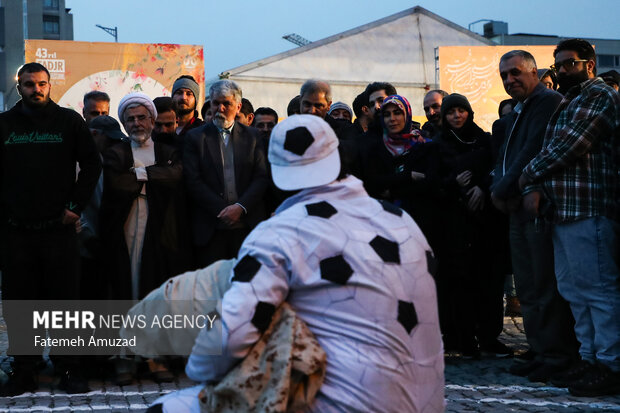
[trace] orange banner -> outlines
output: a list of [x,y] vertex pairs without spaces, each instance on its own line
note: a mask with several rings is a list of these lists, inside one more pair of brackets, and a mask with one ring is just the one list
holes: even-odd
[[511,50],[520,49],[528,51],[535,57],[538,68],[547,68],[554,62],[553,53],[555,46],[450,46],[439,48],[440,87],[447,92],[464,94],[468,99],[475,114],[475,122],[483,129],[490,132],[492,124],[498,117],[498,106],[501,101],[510,98],[506,93],[499,75],[499,61],[502,55]]
[[95,89],[110,94],[110,116],[117,117],[118,104],[123,96],[132,92],[142,91],[153,98],[161,96],[169,96],[174,82],[180,75],[192,75],[200,85],[201,95],[198,99],[198,110],[204,100],[204,66],[202,46],[169,44],[144,44],[88,42],[44,40],[25,40],[25,62],[35,61],[47,66],[51,77],[51,98],[61,106],[70,108],[82,113],[84,94]]

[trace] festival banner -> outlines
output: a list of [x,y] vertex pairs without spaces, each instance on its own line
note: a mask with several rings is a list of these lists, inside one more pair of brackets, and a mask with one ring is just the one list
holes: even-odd
[[84,94],[95,89],[110,94],[110,115],[116,118],[118,105],[123,96],[132,92],[143,92],[153,98],[161,96],[169,96],[174,82],[180,75],[192,75],[200,85],[201,95],[198,99],[198,111],[204,99],[204,74],[203,47],[194,45],[115,43],[44,40],[25,40],[25,62],[40,62],[49,70],[51,78],[51,98],[61,106],[73,109],[82,114]]
[[535,58],[539,69],[548,68],[554,62],[553,53],[555,46],[455,46],[439,47],[440,88],[450,93],[459,93],[467,97],[475,114],[474,121],[483,129],[490,132],[493,123],[498,117],[498,106],[501,101],[510,98],[505,91],[499,72],[499,61],[502,55],[511,50],[520,49],[530,52]]

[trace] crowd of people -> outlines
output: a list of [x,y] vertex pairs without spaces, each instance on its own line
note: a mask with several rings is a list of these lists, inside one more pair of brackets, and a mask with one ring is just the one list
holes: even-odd
[[[175,80],[170,97],[151,97],[139,92],[127,94],[118,104],[118,117],[126,133],[109,113],[109,96],[96,90],[84,95],[83,117],[50,101],[49,71],[38,63],[26,63],[18,72],[18,90],[22,98],[10,111],[0,114],[2,223],[2,299],[141,299],[171,277],[238,256],[245,272],[256,264],[251,287],[235,272],[230,294],[224,297],[224,323],[242,325],[285,300],[291,301],[328,352],[328,379],[318,405],[338,411],[346,406],[377,407],[379,395],[358,395],[364,402],[336,400],[346,391],[354,395],[349,373],[330,371],[329,359],[340,351],[335,329],[321,326],[314,303],[303,301],[304,294],[319,303],[327,296],[343,295],[351,272],[361,276],[355,281],[360,291],[385,291],[377,298],[370,294],[358,305],[371,307],[387,296],[398,297],[398,320],[409,334],[425,310],[413,300],[415,321],[410,325],[399,314],[419,291],[391,273],[385,263],[415,273],[404,248],[410,248],[434,282],[422,284],[435,291],[444,350],[472,360],[483,356],[512,357],[514,352],[498,339],[503,327],[504,302],[518,301],[530,350],[514,360],[510,373],[568,388],[576,397],[620,394],[620,98],[616,71],[597,76],[595,50],[585,40],[569,39],[557,44],[551,69],[539,69],[533,56],[525,50],[512,50],[501,57],[498,72],[511,99],[502,102],[491,134],[478,127],[467,96],[431,89],[420,103],[428,120],[423,126],[413,121],[411,103],[388,82],[371,82],[352,103],[334,102],[328,82],[308,79],[288,105],[287,118],[279,124],[279,116],[271,107],[254,108],[235,82],[224,79],[211,85],[199,115],[199,84],[189,75]],[[4,396],[35,390],[38,357],[11,350],[32,344],[18,341],[19,315],[5,313],[13,369]],[[60,387],[69,392],[88,391],[84,368],[76,357],[52,356],[61,374]],[[136,360],[119,358],[114,361],[116,382],[123,386],[132,382]],[[173,380],[169,362],[147,359],[147,371],[158,381]],[[399,385],[393,408],[409,410],[422,395]],[[337,273],[334,291],[311,277],[315,267]],[[364,262],[366,252],[354,245],[368,235],[367,241],[384,263]],[[431,346],[432,328],[427,339],[403,340],[413,355],[416,346]],[[382,379],[415,383],[417,376],[408,370]],[[247,348],[262,330],[255,327],[236,340]],[[314,229],[297,223],[308,214],[325,220]],[[404,298],[383,283],[387,278],[402,284]],[[331,249],[339,250],[349,262],[322,257]],[[391,211],[392,216],[375,220],[373,209]],[[355,363],[340,361],[331,369],[355,369]],[[350,335],[369,333],[351,321]],[[415,223],[399,221],[403,210]],[[216,376],[194,375],[204,382]],[[378,347],[397,344],[379,340]],[[108,364],[93,357],[88,363]]]

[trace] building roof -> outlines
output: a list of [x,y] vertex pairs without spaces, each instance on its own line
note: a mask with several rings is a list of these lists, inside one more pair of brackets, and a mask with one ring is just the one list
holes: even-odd
[[233,68],[220,74],[220,77],[234,76],[284,59],[308,52],[312,50],[353,36],[387,24],[410,15],[424,15],[464,35],[469,37],[476,43],[481,43],[484,45],[493,45],[497,44],[482,36],[452,22],[419,6],[414,7],[366,24],[328,37],[317,41],[312,42],[307,45],[295,48],[266,58]]

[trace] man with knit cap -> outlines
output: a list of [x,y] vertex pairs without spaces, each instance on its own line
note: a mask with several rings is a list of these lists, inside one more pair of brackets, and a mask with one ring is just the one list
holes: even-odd
[[[268,327],[277,308],[286,301],[315,336],[328,359],[325,378],[314,400],[300,410],[311,412],[377,412],[441,412],[444,408],[443,352],[438,322],[435,287],[432,275],[434,259],[426,240],[410,216],[396,206],[370,198],[358,179],[342,172],[337,138],[331,127],[317,116],[297,115],[286,119],[273,128],[269,149],[269,159],[275,184],[283,190],[300,190],[279,206],[273,217],[259,225],[245,240],[231,274],[232,285],[222,298],[222,314],[215,323],[221,323],[222,335],[213,335],[204,329],[198,336],[186,367],[188,377],[200,383],[218,383],[238,362],[249,354],[254,344]],[[186,411],[200,411],[201,403],[198,395],[203,385],[162,397],[150,411],[177,412],[182,405]],[[209,348],[222,348],[222,355],[206,355]]]
[[182,75],[174,82],[172,90],[172,98],[177,106],[177,116],[178,126],[176,131],[179,136],[185,135],[191,129],[201,126],[205,122],[198,118],[197,104],[200,94],[200,86],[191,75]]
[[328,115],[337,120],[341,119],[346,120],[350,123],[353,117],[353,111],[346,103],[338,101],[339,102],[332,103],[328,112]]

